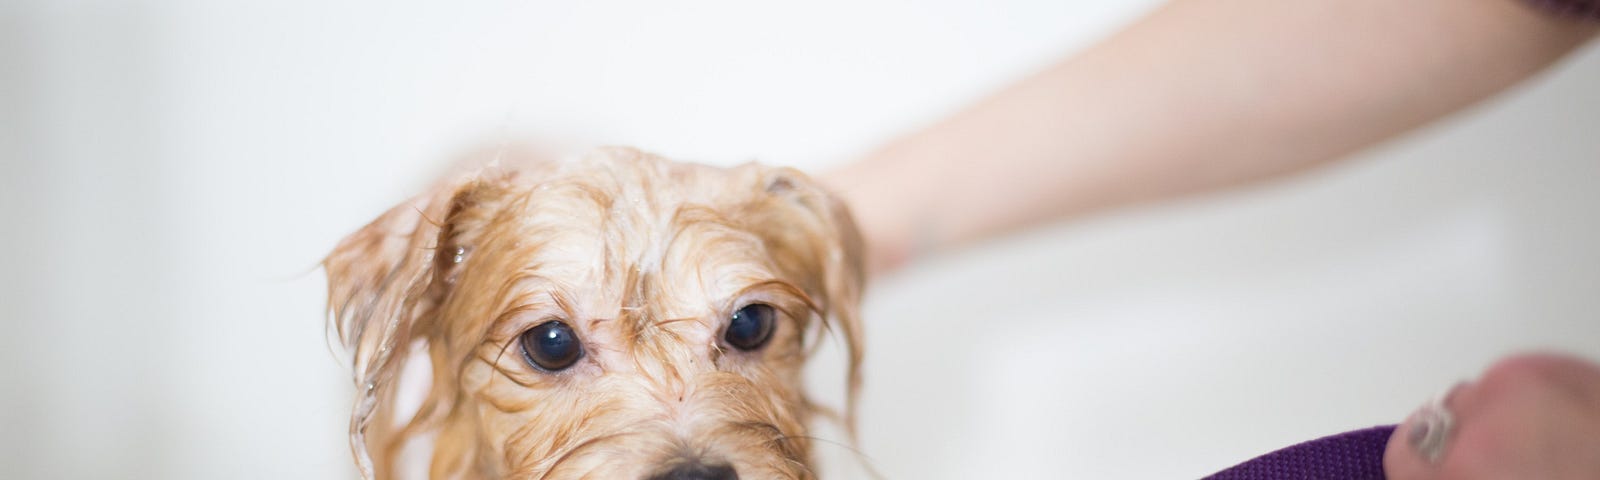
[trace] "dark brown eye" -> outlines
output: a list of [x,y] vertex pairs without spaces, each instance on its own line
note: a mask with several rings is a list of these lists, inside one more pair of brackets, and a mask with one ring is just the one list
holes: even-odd
[[573,365],[582,355],[583,349],[574,331],[562,321],[550,321],[529,329],[520,335],[519,340],[525,359],[534,367],[553,372],[565,369]]
[[738,349],[747,351],[759,348],[765,344],[770,339],[775,328],[776,313],[772,306],[761,304],[751,304],[741,308],[731,317],[724,336],[726,343]]

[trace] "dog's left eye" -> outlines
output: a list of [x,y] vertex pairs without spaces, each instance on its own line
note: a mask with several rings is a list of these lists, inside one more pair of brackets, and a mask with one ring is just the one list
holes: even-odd
[[770,338],[774,330],[776,317],[775,310],[771,306],[763,304],[751,304],[737,310],[730,320],[724,338],[727,343],[741,350],[752,350],[762,347]]
[[571,366],[583,355],[582,347],[575,333],[568,325],[560,321],[550,321],[534,327],[522,333],[518,339],[526,359],[536,367],[549,371],[559,371]]

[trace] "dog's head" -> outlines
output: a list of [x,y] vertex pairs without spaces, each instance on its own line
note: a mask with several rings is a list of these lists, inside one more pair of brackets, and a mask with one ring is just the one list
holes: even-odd
[[[430,478],[580,478],[657,479],[812,478],[807,424],[820,409],[803,391],[801,367],[826,331],[845,340],[851,393],[858,381],[860,327],[856,315],[862,281],[858,233],[844,208],[799,171],[751,165],[727,169],[672,162],[630,149],[604,149],[574,163],[489,168],[398,206],[340,243],[325,261],[333,326],[353,355],[358,395],[350,432],[364,475],[394,479],[402,456],[418,443],[431,445]],[[426,373],[406,386],[399,372],[419,370]]]

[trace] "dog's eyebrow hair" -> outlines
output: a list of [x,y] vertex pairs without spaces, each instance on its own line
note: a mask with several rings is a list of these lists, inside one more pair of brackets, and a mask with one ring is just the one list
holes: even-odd
[[561,319],[569,320],[575,317],[574,303],[564,291],[558,287],[537,289],[512,296],[517,285],[530,281],[538,280],[551,285],[557,285],[553,281],[542,275],[531,273],[523,273],[516,276],[510,281],[503,282],[496,296],[505,299],[501,303],[510,305],[497,312],[491,322],[490,326],[503,324],[518,314],[537,309],[542,305],[537,299],[542,296],[549,297],[551,303],[555,305],[561,312]]
[[558,287],[548,290],[547,293],[550,297],[557,308],[563,312],[565,317],[572,319],[575,315],[574,303],[571,298],[565,291]]
[[[554,285],[556,280],[539,273],[532,268],[525,268],[515,272],[499,284],[494,295],[502,303],[509,303],[513,305],[507,310],[522,308],[531,302],[524,300],[548,292],[540,291],[516,295],[520,285],[525,283],[536,282]],[[505,313],[502,312],[497,318]]]
[[774,290],[782,292],[797,299],[807,308],[813,311],[820,312],[820,308],[816,301],[802,288],[790,282],[777,278],[773,278],[753,283],[738,290],[732,295],[728,297],[730,301],[735,301],[740,298],[744,297],[757,290]]

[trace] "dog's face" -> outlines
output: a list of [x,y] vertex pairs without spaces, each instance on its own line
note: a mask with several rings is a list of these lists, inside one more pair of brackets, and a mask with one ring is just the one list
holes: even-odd
[[[378,478],[396,478],[406,454],[431,451],[430,478],[760,479],[812,477],[807,424],[818,408],[803,392],[801,367],[824,332],[836,332],[848,346],[851,390],[857,382],[859,324],[855,316],[862,279],[857,234],[844,208],[797,171],[750,165],[727,169],[675,163],[629,149],[607,149],[574,163],[491,169],[397,207],[342,242],[326,261],[334,326],[354,354],[358,396],[351,437],[364,471]],[[423,362],[432,375],[400,381],[411,362]]]

